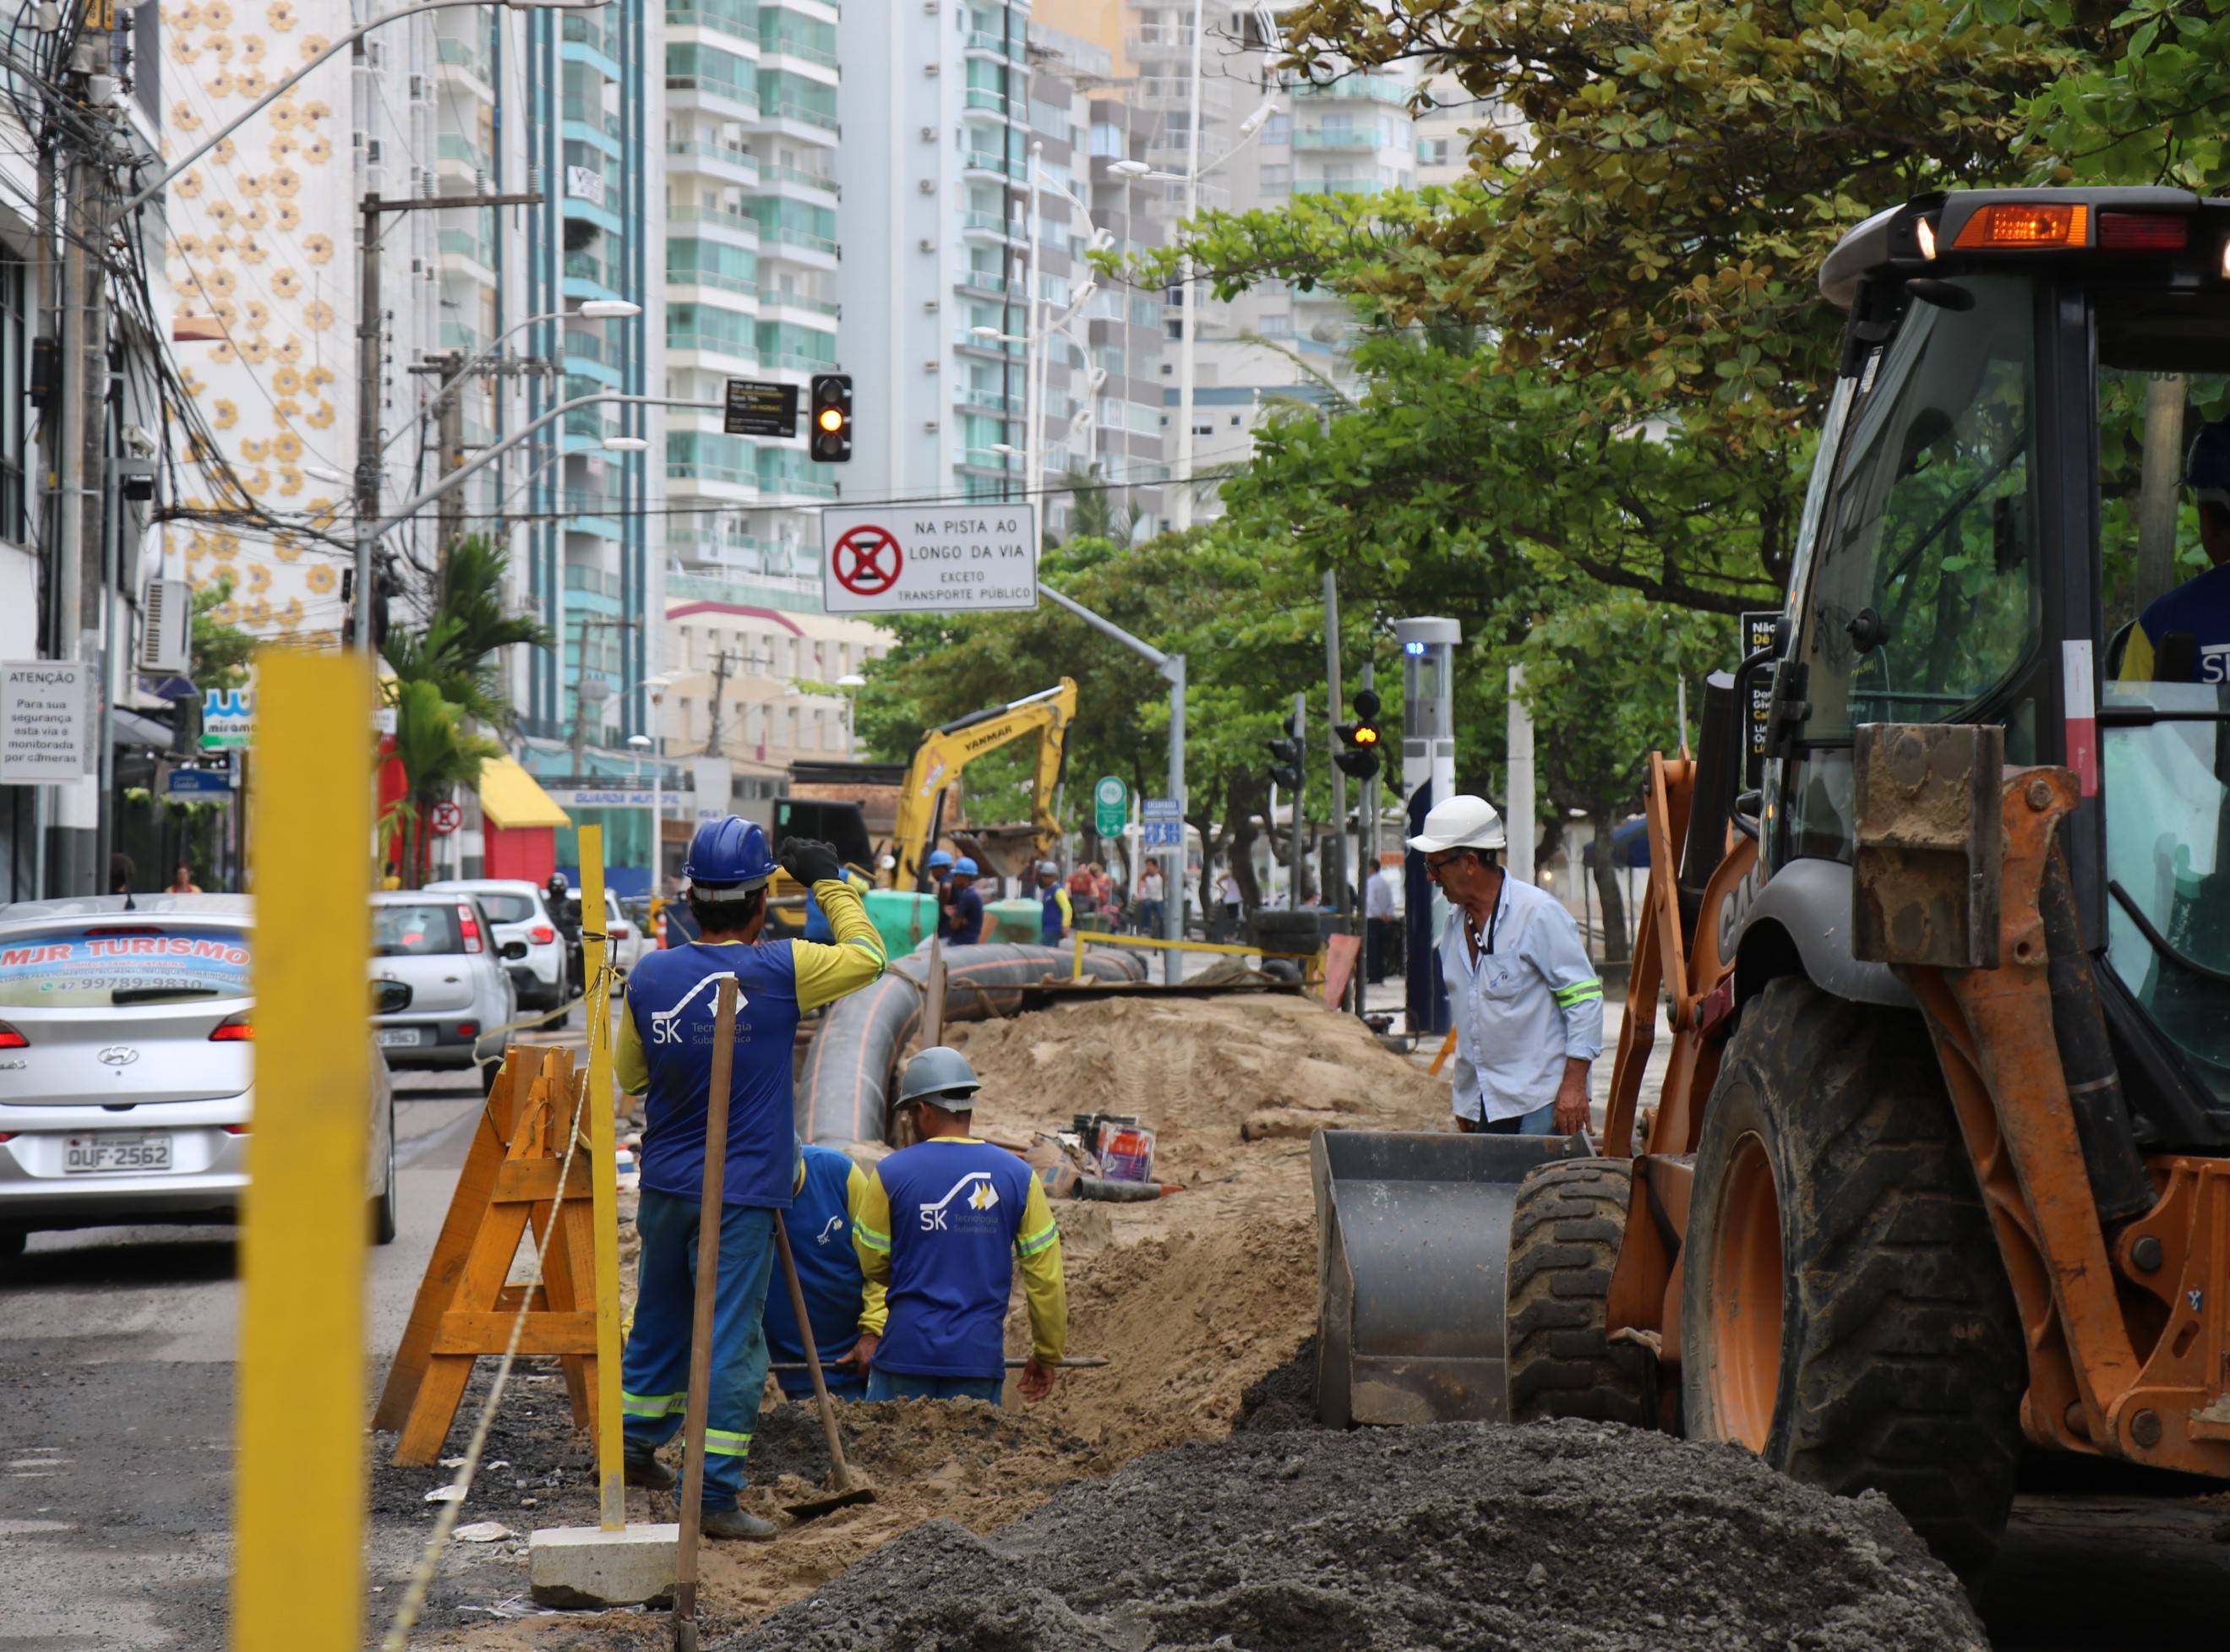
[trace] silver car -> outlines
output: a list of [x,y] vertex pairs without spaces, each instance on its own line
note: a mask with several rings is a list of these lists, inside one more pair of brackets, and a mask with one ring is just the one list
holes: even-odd
[[413,993],[407,1010],[376,1017],[376,1038],[394,1068],[466,1068],[478,1065],[481,1049],[500,1052],[502,1030],[514,1019],[517,996],[506,966],[526,957],[525,942],[497,940],[493,925],[476,897],[457,892],[385,891],[371,895],[373,978],[407,984]]
[[462,894],[475,899],[492,923],[499,947],[513,941],[525,944],[525,956],[507,965],[521,1010],[555,1009],[566,1000],[564,973],[567,948],[547,907],[544,889],[525,880],[444,880],[424,885],[424,893]]
[[[0,1260],[20,1253],[29,1231],[126,1223],[235,1220],[248,1179],[253,1115],[253,900],[243,895],[155,895],[20,903],[0,908]],[[385,1064],[374,1060],[369,1096],[368,1188],[375,1238],[386,1243],[396,1233],[393,1103]]]

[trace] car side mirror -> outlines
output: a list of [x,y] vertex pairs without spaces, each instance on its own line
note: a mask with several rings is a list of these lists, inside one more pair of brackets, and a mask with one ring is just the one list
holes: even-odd
[[528,952],[527,944],[522,941],[513,940],[501,944],[498,950],[499,957],[507,961],[516,961],[525,958]]
[[399,1013],[409,1008],[414,995],[411,985],[402,981],[382,979],[372,982],[372,1014],[382,1016]]

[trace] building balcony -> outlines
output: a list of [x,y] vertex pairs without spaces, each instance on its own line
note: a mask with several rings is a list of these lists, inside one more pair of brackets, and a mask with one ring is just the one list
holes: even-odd
[[841,187],[832,177],[799,168],[773,164],[761,164],[759,172],[764,184],[777,186],[790,186],[806,191],[815,198],[841,198]]
[[1024,354],[1025,346],[1019,343],[1004,344],[976,337],[964,329],[953,334],[954,348],[997,358],[1010,356],[1019,358]]
[[1345,151],[1374,151],[1382,148],[1407,151],[1408,139],[1382,141],[1376,131],[1370,129],[1301,129],[1292,132],[1291,139],[1293,148]]
[[1350,74],[1322,84],[1308,82],[1289,74],[1284,78],[1298,105],[1318,101],[1365,100],[1407,110],[1415,87],[1391,76],[1377,74]]
[[437,242],[444,271],[464,274],[487,285],[495,283],[493,245],[470,230],[446,229],[439,229]]
[[998,295],[1011,294],[1018,298],[1023,296],[1022,283],[991,272],[970,269],[958,273],[954,279],[956,288]]
[[446,79],[461,79],[469,81],[483,100],[493,101],[492,74],[486,55],[471,41],[437,35],[435,44],[437,71]]
[[815,268],[832,269],[841,256],[841,244],[837,241],[786,226],[762,224],[759,228],[762,257],[784,257]]
[[732,10],[676,8],[669,5],[665,15],[668,29],[686,28],[702,29],[723,36],[725,41],[757,45],[759,35],[755,19],[747,18]]
[[987,237],[1002,242],[1028,242],[1027,226],[1022,221],[1004,218],[998,215],[970,210],[961,214],[961,228],[964,234]]
[[832,133],[841,132],[841,124],[835,115],[790,100],[781,100],[763,108],[759,113],[764,120],[792,122]]
[[729,119],[757,119],[761,114],[756,87],[710,74],[668,74],[664,78],[667,94],[685,99],[677,107],[702,107]]
[[669,226],[684,225],[726,230],[744,239],[747,244],[757,246],[762,232],[757,219],[738,208],[693,204],[669,206],[666,214]]
[[963,164],[964,171],[988,174],[1002,178],[1010,177],[1021,179],[1024,170],[1024,163],[1019,160],[1009,161],[1002,157],[970,150],[964,154]]
[[666,276],[668,302],[701,302],[694,294],[698,291],[717,294],[725,307],[736,309],[742,313],[756,313],[759,289],[755,281],[700,268],[676,269],[669,266]]
[[1027,107],[1023,100],[1011,98],[990,88],[970,87],[965,89],[964,105],[968,110],[989,113],[1018,121],[1027,120]]
[[669,140],[665,146],[669,172],[693,172],[756,190],[761,184],[762,171],[757,158],[747,150],[694,140]]
[[763,56],[783,55],[802,63],[831,70],[838,69],[839,61],[835,52],[784,35],[770,37],[763,35],[760,43]]
[[720,333],[668,331],[666,342],[669,366],[697,366],[713,372],[734,366],[754,371],[762,365],[756,346]]
[[1374,178],[1299,178],[1292,181],[1291,192],[1295,195],[1332,196],[1369,196],[1376,194],[1387,187]]
[[996,33],[976,30],[969,32],[964,42],[964,50],[968,53],[989,55],[995,58],[1018,62],[1024,61],[1026,49],[1025,36],[1020,33],[1009,37]]
[[794,291],[784,291],[761,286],[756,288],[762,308],[768,307],[782,307],[833,319],[841,319],[841,307],[838,302]]
[[971,387],[959,387],[952,393],[955,406],[1005,415],[1021,415],[1023,411],[1023,397],[1020,393],[1009,394]]

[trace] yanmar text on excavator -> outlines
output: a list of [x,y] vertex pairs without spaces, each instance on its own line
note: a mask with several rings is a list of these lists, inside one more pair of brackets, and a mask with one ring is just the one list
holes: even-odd
[[[1785,610],[1772,643],[1711,684],[1698,755],[1652,758],[1647,784],[1650,875],[1602,1146],[1462,1137],[1455,1158],[1399,1148],[1438,1138],[1319,1137],[1315,1156],[1324,1242],[1318,1407],[1335,1421],[1454,1415],[1614,1418],[1743,1444],[1790,1475],[1845,1493],[1879,1487],[1955,1569],[1979,1571],[2001,1537],[2025,1450],[2089,1454],[2230,1479],[2230,202],[2137,189],[1932,194],[1879,214],[1847,235],[1821,272],[1821,293],[1849,315],[1840,372],[1826,410]],[[1745,792],[1743,719],[1753,681],[1772,685],[1763,786]],[[1477,1273],[1444,1300],[1496,1302],[1435,1320],[1436,1271],[1450,1261],[1505,1274],[1484,1294]],[[1660,1003],[1673,1042],[1661,1094],[1641,1094]],[[1467,1197],[1470,1250],[1431,1242]]]

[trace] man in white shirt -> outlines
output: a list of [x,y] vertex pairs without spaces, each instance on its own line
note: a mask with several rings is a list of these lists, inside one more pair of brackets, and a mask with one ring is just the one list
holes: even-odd
[[1370,984],[1381,984],[1389,971],[1389,959],[1397,955],[1400,938],[1395,911],[1392,868],[1381,868],[1367,879],[1364,885],[1364,910],[1366,923],[1366,980]]
[[1502,820],[1490,803],[1476,796],[1457,796],[1433,808],[1409,846],[1424,855],[1428,870],[1451,907],[1438,947],[1458,1037],[1451,1101],[1460,1131],[1545,1135],[1577,1133],[1589,1126],[1589,1069],[1602,1050],[1602,991],[1572,917],[1551,895],[1507,876],[1493,858],[1507,843]]
[[1150,936],[1160,936],[1163,928],[1163,876],[1157,864],[1149,861],[1140,876],[1138,886],[1138,927],[1140,933]]

